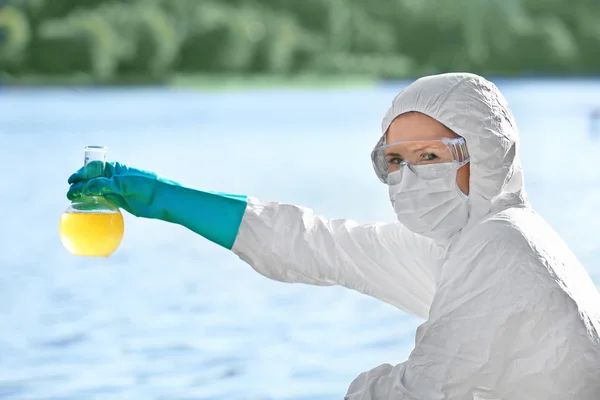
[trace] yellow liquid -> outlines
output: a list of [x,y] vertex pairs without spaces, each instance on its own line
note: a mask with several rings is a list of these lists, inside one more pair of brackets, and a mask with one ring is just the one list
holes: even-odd
[[59,226],[60,237],[63,244],[71,254],[78,256],[105,257],[110,256],[119,246],[123,237],[124,231],[124,223],[122,213],[90,213],[64,212],[61,216]]

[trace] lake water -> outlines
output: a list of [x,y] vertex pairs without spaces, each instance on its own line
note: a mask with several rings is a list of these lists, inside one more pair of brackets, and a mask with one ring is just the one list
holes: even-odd
[[[379,136],[380,119],[402,84],[355,90],[292,90],[209,93],[164,89],[0,90],[1,221],[0,226],[0,399],[222,399],[340,399],[357,374],[385,362],[400,363],[409,355],[419,321],[387,305],[346,289],[278,283],[260,276],[233,255],[178,226],[126,216],[126,235],[120,249],[107,260],[71,257],[61,245],[57,231],[59,214],[68,206],[66,178],[82,164],[84,144],[108,145],[110,158],[203,189],[248,194],[262,199],[303,204],[328,217],[345,217],[363,222],[394,219],[385,188],[373,174],[368,154]],[[600,107],[600,81],[497,80],[513,109],[522,135],[521,154],[530,201],[570,245],[596,281],[600,283],[600,137],[594,138],[590,118],[591,109]]]

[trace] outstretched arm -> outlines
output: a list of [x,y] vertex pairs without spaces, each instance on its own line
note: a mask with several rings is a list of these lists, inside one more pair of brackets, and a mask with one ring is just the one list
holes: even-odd
[[272,202],[262,203],[255,199],[242,196],[196,190],[160,177],[153,173],[133,168],[117,163],[107,163],[100,176],[89,179],[85,168],[72,175],[68,182],[72,184],[68,193],[69,199],[89,195],[100,195],[136,216],[157,219],[182,225],[211,241],[231,250],[262,275],[279,281],[304,283],[316,285],[341,285],[377,298],[421,318],[426,318],[435,289],[437,260],[437,249],[429,239],[416,235],[397,223],[361,225],[349,220],[327,220],[314,214],[309,208]]

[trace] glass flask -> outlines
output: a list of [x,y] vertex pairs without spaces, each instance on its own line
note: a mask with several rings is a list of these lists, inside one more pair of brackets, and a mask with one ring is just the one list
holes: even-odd
[[[101,196],[83,196],[75,201],[61,214],[59,228],[60,238],[65,248],[72,254],[77,256],[98,257],[109,257],[120,245],[124,232],[124,220],[119,208]],[[89,178],[103,176],[106,160],[107,148],[100,146],[85,146],[84,151],[85,155],[84,162],[85,170]]]

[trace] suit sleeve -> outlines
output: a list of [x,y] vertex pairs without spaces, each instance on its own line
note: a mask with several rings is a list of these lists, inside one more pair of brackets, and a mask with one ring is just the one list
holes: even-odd
[[282,282],[301,283],[316,285],[340,285],[379,299],[415,316],[426,318],[435,291],[436,271],[436,247],[429,239],[414,234],[398,223],[387,223],[362,225],[350,220],[328,220],[317,215],[307,208],[274,202],[262,203],[255,199],[250,198],[232,251],[263,276]]

